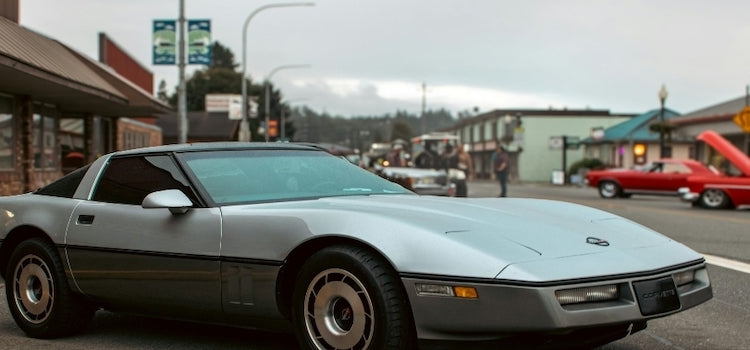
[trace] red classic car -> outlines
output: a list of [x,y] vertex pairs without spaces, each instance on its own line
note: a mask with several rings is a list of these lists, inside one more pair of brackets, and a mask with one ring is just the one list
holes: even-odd
[[708,145],[712,147],[732,165],[720,176],[706,176],[698,174],[688,177],[686,187],[679,190],[683,200],[693,202],[707,208],[716,209],[746,206],[750,206],[750,158],[740,150],[716,132],[709,130],[698,135],[697,139],[703,141]]
[[642,167],[631,169],[613,169],[589,171],[586,175],[585,181],[590,186],[598,188],[600,196],[604,198],[627,197],[633,194],[669,195],[678,195],[678,189],[687,186],[687,177],[694,175],[699,175],[707,177],[716,176],[718,173],[711,170],[698,161],[685,159],[661,159]]

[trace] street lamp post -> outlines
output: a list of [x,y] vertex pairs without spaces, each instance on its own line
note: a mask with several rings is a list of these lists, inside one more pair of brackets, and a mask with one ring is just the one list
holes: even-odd
[[246,49],[247,29],[250,21],[256,14],[264,10],[271,8],[303,6],[314,6],[314,3],[309,2],[303,3],[288,3],[270,4],[259,7],[248,16],[243,24],[242,35],[242,79],[241,83],[242,89],[242,117],[240,125],[239,137],[239,141],[250,141],[249,122],[247,112],[247,97],[246,74]]
[[270,80],[273,75],[277,72],[283,69],[302,68],[307,68],[311,65],[303,64],[297,64],[295,65],[284,65],[276,67],[272,70],[264,81],[265,101],[265,109],[264,107],[265,115],[265,129],[266,127],[265,136],[265,142],[269,142],[269,136],[268,129],[269,131],[270,113],[270,101],[271,97]]
[[665,108],[664,108],[666,97],[667,99],[668,93],[663,83],[658,93],[658,98],[659,96],[661,106],[660,113],[660,126],[659,130],[660,150],[660,158],[664,158],[666,156],[665,147],[665,140],[664,135],[666,127],[664,119]]

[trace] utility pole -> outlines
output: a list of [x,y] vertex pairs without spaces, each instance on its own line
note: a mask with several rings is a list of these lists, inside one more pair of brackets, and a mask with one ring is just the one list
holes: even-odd
[[422,84],[422,97],[421,112],[421,116],[424,117],[426,108],[426,84],[424,81]]
[[178,58],[179,80],[177,92],[178,96],[178,143],[187,143],[188,126],[186,106],[185,60],[186,45],[185,44],[185,9],[184,0],[180,0],[179,5],[179,36],[178,50],[179,54]]
[[564,134],[562,137],[562,163],[563,181],[563,185],[567,184],[567,155],[568,141],[568,137]]
[[422,96],[421,113],[420,117],[422,128],[422,133],[426,133],[427,132],[427,128],[425,119],[426,103],[426,84],[424,81],[422,84]]

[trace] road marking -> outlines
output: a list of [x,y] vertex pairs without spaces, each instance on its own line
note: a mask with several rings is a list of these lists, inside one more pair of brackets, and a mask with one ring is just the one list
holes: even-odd
[[653,339],[662,344],[668,347],[678,350],[686,350],[683,348],[678,346],[665,338],[659,336],[647,330],[643,332]]
[[725,268],[745,273],[750,274],[750,264],[711,255],[703,254],[704,257],[708,263],[714,265]]

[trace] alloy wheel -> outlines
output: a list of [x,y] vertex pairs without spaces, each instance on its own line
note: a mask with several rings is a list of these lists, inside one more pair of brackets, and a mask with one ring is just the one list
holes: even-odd
[[722,190],[718,189],[706,189],[701,196],[702,203],[709,208],[724,208],[727,204],[727,196]]
[[54,280],[51,272],[48,266],[39,256],[29,254],[23,257],[16,266],[13,278],[13,294],[17,309],[21,311],[21,315],[29,322],[35,324],[39,324],[43,322],[48,318],[53,307],[55,299],[54,290]]
[[321,272],[313,278],[307,289],[304,301],[306,330],[318,349],[367,349],[372,341],[374,332],[374,322],[373,305],[368,292],[360,281],[351,273],[343,269],[331,268]]

